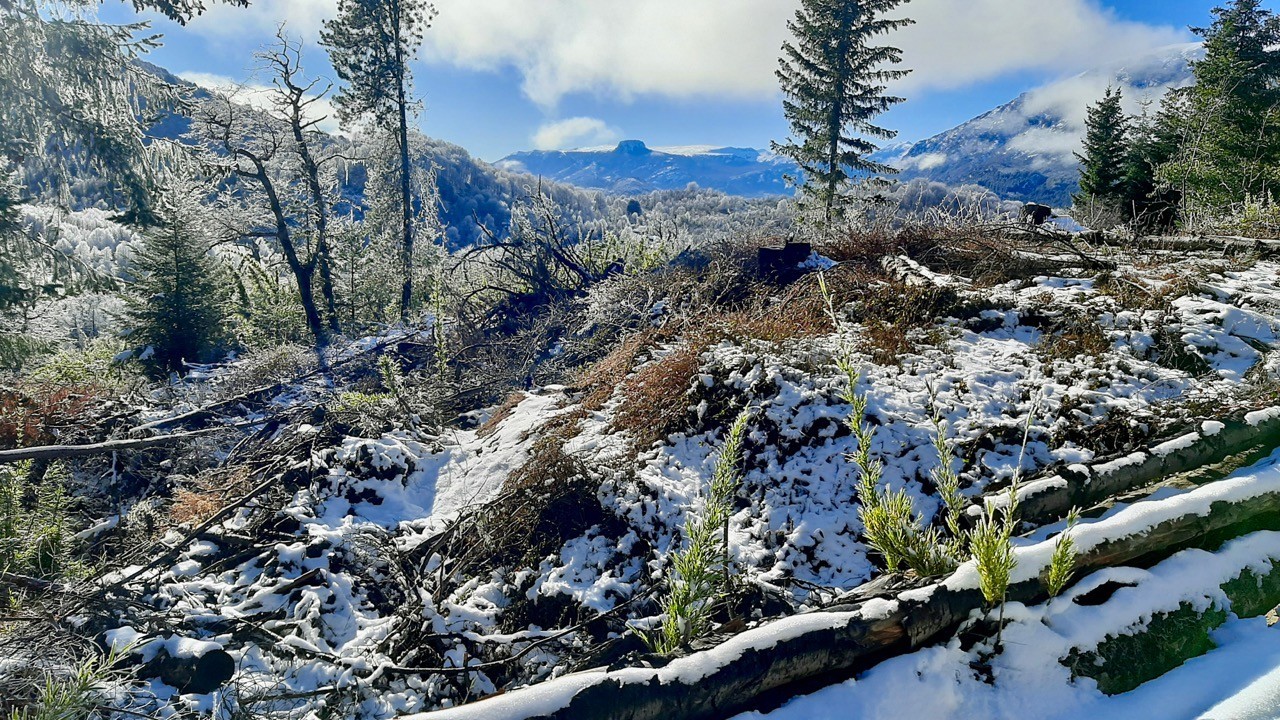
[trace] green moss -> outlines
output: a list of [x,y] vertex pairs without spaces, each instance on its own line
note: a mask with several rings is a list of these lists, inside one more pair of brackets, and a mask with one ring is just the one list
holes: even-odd
[[1216,647],[1209,633],[1227,620],[1227,612],[1215,607],[1205,612],[1198,611],[1188,604],[1184,604],[1176,611],[1155,615],[1143,630],[1135,634],[1110,637],[1090,651],[1072,650],[1071,654],[1061,662],[1072,670],[1072,677],[1087,677],[1095,679],[1101,692],[1112,695],[1128,692],[1176,668],[1189,659],[1204,654]]
[[1238,577],[1221,586],[1223,591],[1231,601],[1232,612],[1241,618],[1251,618],[1264,615],[1280,603],[1280,563],[1276,563],[1269,573],[1261,575],[1247,569]]
[[[1205,612],[1196,611],[1188,604],[1183,604],[1177,611],[1156,615],[1147,626],[1135,634],[1109,637],[1095,649],[1084,651],[1075,649],[1061,662],[1071,669],[1073,677],[1089,677],[1096,680],[1101,691],[1109,695],[1127,692],[1174,669],[1186,661],[1215,649],[1210,633],[1226,621],[1228,612],[1214,606]],[[1248,569],[1220,587],[1231,603],[1231,612],[1244,619],[1265,615],[1280,602],[1280,562],[1269,572],[1261,574]]]

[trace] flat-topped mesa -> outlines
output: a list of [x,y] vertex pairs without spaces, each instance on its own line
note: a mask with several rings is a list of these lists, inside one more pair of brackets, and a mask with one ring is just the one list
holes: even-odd
[[620,142],[614,151],[615,154],[628,155],[636,155],[636,156],[652,154],[653,151],[642,141],[638,140],[625,140]]

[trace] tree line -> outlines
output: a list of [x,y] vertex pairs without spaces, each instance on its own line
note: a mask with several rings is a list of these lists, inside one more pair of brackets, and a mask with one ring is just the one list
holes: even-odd
[[1191,30],[1203,39],[1204,57],[1191,63],[1194,84],[1169,91],[1154,111],[1147,107],[1136,117],[1125,114],[1121,90],[1109,88],[1102,99],[1088,109],[1083,149],[1077,156],[1081,164],[1080,190],[1074,197],[1075,213],[1088,224],[1100,227],[1126,225],[1138,232],[1167,232],[1178,226],[1192,231],[1274,233],[1280,229],[1275,203],[1280,197],[1280,161],[1280,18],[1261,7],[1260,0],[1235,0],[1212,10],[1212,24]]

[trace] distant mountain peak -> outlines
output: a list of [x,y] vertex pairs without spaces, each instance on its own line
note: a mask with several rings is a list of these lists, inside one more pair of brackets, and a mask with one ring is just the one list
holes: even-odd
[[680,190],[692,185],[746,197],[764,197],[792,194],[784,176],[797,172],[791,163],[767,152],[749,148],[703,145],[651,147],[641,140],[628,139],[613,147],[586,148],[564,151],[531,151],[515,153],[499,161],[497,166],[512,171],[530,173],[581,187],[625,194],[637,194],[660,190]]
[[1078,187],[1078,163],[1073,153],[1080,148],[1087,107],[1098,100],[1108,86],[1118,87],[1124,95],[1127,112],[1139,114],[1143,102],[1157,103],[1169,89],[1189,85],[1193,80],[1189,63],[1204,54],[1199,42],[1171,46],[1039,87],[948,131],[905,147],[898,145],[878,152],[874,158],[900,169],[899,180],[922,178],[954,185],[979,184],[1004,197],[1064,206]]
[[637,156],[649,155],[653,153],[643,141],[639,140],[625,140],[620,142],[614,150],[614,154]]

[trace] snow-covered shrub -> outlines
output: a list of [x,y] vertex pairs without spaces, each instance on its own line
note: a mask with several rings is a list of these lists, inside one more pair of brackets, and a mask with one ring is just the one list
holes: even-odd
[[1214,229],[1217,233],[1262,239],[1272,239],[1280,237],[1280,204],[1266,198],[1261,199],[1250,196],[1241,204],[1232,208],[1216,223]]

